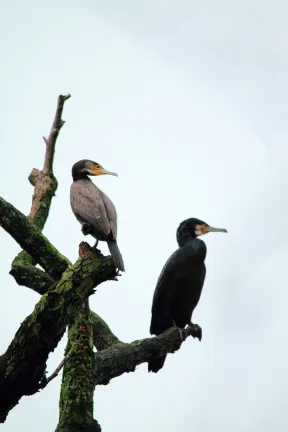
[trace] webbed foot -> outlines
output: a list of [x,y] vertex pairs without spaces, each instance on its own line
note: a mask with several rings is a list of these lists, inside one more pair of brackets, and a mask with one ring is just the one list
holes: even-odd
[[202,328],[197,324],[193,324],[192,322],[188,325],[187,330],[193,337],[193,338],[197,338],[200,342],[202,339]]

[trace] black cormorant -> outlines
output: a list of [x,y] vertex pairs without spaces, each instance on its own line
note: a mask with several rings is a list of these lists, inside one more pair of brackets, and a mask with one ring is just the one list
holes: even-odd
[[[166,263],[158,279],[154,294],[152,308],[152,315],[150,329],[151,335],[159,335],[171,327],[175,326],[180,329],[184,329],[186,325],[191,326],[191,334],[195,337],[201,340],[202,336],[202,330],[200,326],[192,323],[192,314],[199,301],[206,274],[206,268],[204,263],[206,255],[206,246],[204,242],[196,237],[211,232],[227,232],[227,230],[210,227],[207,223],[195,218],[191,218],[182,222],[177,229],[177,240],[179,247],[170,257]],[[148,364],[148,371],[157,372],[163,367],[166,356],[153,358]]]
[[82,226],[82,233],[85,235],[91,234],[96,240],[95,248],[99,241],[106,241],[116,267],[121,271],[125,271],[124,264],[120,251],[117,244],[117,213],[114,205],[107,195],[98,188],[91,180],[88,176],[95,176],[107,174],[117,176],[117,174],[106,170],[98,163],[85,159],[79,161],[73,165],[72,172],[73,182],[70,189],[70,201],[72,210],[75,216]]

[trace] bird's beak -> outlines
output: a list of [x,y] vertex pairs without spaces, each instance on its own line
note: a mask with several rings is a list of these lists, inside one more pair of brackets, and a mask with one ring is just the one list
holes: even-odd
[[195,232],[196,236],[198,236],[206,234],[210,232],[220,232],[227,233],[227,230],[223,228],[215,228],[204,224],[202,225],[196,225],[195,228]]
[[204,226],[204,233],[214,232],[218,232],[227,233],[227,230],[223,228],[217,228],[208,226]]
[[102,167],[99,168],[95,167],[94,169],[93,167],[93,171],[92,169],[94,175],[98,176],[99,175],[111,175],[119,177],[118,176],[118,174],[114,172],[111,172],[107,170]]

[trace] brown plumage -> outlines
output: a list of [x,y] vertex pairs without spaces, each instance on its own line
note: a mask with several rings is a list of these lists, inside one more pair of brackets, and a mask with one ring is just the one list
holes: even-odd
[[82,231],[84,235],[92,235],[96,240],[96,247],[99,241],[106,241],[116,267],[121,271],[125,271],[124,263],[119,249],[117,243],[117,213],[114,205],[107,195],[94,184],[88,176],[93,176],[106,174],[117,175],[117,174],[106,170],[98,163],[88,160],[81,160],[74,164],[72,168],[72,172],[73,182],[70,189],[70,202],[73,213],[82,226]]

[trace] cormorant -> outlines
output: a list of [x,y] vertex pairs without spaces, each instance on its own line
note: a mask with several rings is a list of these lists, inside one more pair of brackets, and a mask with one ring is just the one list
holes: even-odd
[[[170,257],[164,266],[158,279],[154,294],[152,306],[152,315],[150,329],[150,334],[159,335],[171,327],[176,326],[180,329],[184,329],[186,325],[190,326],[192,335],[200,340],[202,339],[202,330],[200,326],[192,323],[192,314],[199,301],[201,294],[206,272],[206,268],[204,263],[206,255],[206,246],[204,242],[196,237],[211,232],[223,232],[227,233],[227,229],[213,228],[206,223],[196,218],[190,218],[179,224],[176,236],[179,247]],[[166,356],[153,358],[148,364],[148,371],[157,372],[163,367]]]
[[99,163],[84,159],[79,161],[73,165],[72,172],[73,182],[70,189],[70,202],[73,213],[82,226],[81,230],[84,235],[92,235],[96,240],[95,249],[100,241],[106,241],[116,267],[121,271],[125,271],[124,264],[120,251],[117,244],[117,213],[114,205],[107,195],[98,188],[91,180],[88,176],[95,176],[107,174],[111,175],[118,176],[116,173],[105,170]]

